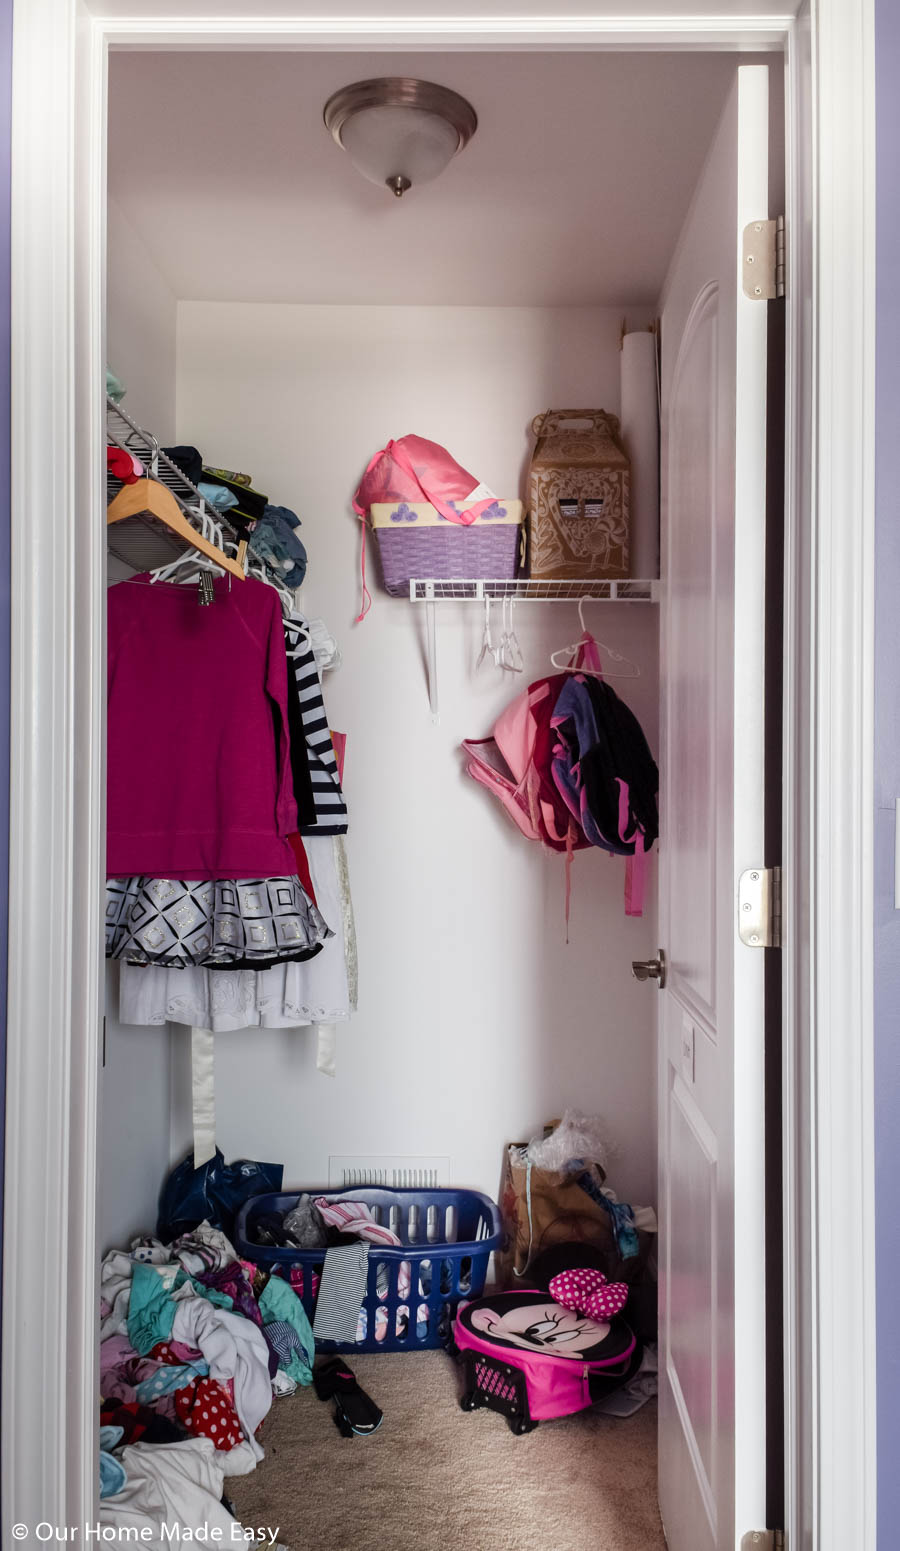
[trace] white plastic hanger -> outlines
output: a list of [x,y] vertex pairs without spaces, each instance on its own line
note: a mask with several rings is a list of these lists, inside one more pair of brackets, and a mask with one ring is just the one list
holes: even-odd
[[306,655],[312,648],[312,637],[306,624],[293,612],[285,618],[285,622],[297,636],[296,645],[287,649],[286,654],[289,660],[294,660]]
[[247,563],[246,574],[273,588],[278,594],[281,603],[283,615],[286,621],[290,619],[294,612],[295,602],[293,593],[288,589],[278,584],[266,567],[258,563]]
[[515,600],[503,598],[502,607],[502,628],[498,658],[500,667],[507,671],[519,673],[524,670],[524,661],[514,627],[514,614]]
[[636,678],[641,676],[641,670],[639,666],[624,655],[593,637],[586,624],[583,609],[584,603],[591,599],[578,599],[578,613],[583,635],[579,640],[553,652],[550,658],[551,664],[558,669],[564,669],[572,667],[575,655],[587,636],[592,639],[605,658],[627,666],[630,671],[610,672],[604,668],[599,671],[581,666],[578,671],[587,675],[605,678]]
[[[150,572],[149,577],[150,585],[175,579],[180,584],[186,585],[195,580],[200,580],[199,599],[200,605],[210,605],[214,599],[212,578],[226,574],[225,569],[209,556],[205,549],[188,548],[173,561]],[[232,560],[224,554],[222,528],[206,514],[198,512],[197,516],[201,519],[202,538],[207,546],[211,546],[221,552],[223,560],[230,565]],[[184,567],[189,567],[188,574],[178,574]],[[231,584],[229,573],[229,590]]]
[[524,672],[524,658],[520,646],[514,624],[516,599],[510,598],[510,613],[509,617],[510,625],[509,637],[510,637],[511,666],[514,672]]
[[176,576],[180,584],[196,579],[197,572],[204,571],[211,572],[215,577],[226,574],[220,566],[197,551],[189,549],[173,561],[150,572],[150,584],[172,580],[183,567],[187,566],[191,568],[190,574]]
[[499,647],[494,646],[492,635],[490,614],[491,606],[491,597],[486,594],[484,598],[484,616],[483,633],[481,649],[476,662],[476,671],[481,668],[487,657],[490,656],[495,666],[499,666]]
[[[210,605],[215,597],[213,579],[226,574],[220,566],[199,551],[188,549],[174,561],[149,573],[149,585],[174,580],[181,585],[187,585],[194,581],[200,581],[198,600],[201,605]],[[190,568],[185,574],[177,575],[184,566]],[[231,586],[231,578],[230,573],[228,577],[229,591]]]

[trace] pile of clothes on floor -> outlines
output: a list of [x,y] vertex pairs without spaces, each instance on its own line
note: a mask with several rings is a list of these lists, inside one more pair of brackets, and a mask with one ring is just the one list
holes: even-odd
[[312,1383],[315,1340],[300,1299],[286,1281],[239,1258],[224,1232],[205,1222],[166,1245],[151,1237],[134,1239],[130,1250],[107,1253],[101,1267],[100,1423],[101,1427],[101,1523],[134,1533],[148,1526],[156,1537],[166,1527],[226,1526],[225,1542],[235,1521],[223,1499],[223,1477],[249,1473],[265,1455],[257,1434],[275,1398]]

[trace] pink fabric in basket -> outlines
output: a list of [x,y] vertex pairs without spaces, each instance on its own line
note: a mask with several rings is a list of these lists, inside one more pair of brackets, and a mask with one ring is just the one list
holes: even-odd
[[463,502],[478,486],[478,481],[453,459],[447,450],[438,444],[414,435],[408,435],[396,441],[392,440],[371,459],[352,503],[358,515],[364,517],[374,503],[399,501],[428,502],[448,521],[468,526],[491,504],[493,497],[486,498],[461,511],[453,503]]
[[367,515],[373,503],[401,501],[430,503],[448,521],[465,526],[471,525],[492,503],[493,496],[477,502],[460,511],[455,503],[464,502],[479,484],[441,445],[415,435],[408,435],[396,440],[391,440],[370,460],[353,500],[353,509],[363,522],[361,557],[362,605],[356,622],[363,620],[372,604],[366,580],[366,535]]
[[330,1201],[323,1196],[315,1200],[315,1205],[326,1224],[337,1228],[344,1233],[356,1235],[365,1241],[392,1247],[400,1247],[402,1241],[392,1230],[374,1221],[370,1208],[362,1201]]

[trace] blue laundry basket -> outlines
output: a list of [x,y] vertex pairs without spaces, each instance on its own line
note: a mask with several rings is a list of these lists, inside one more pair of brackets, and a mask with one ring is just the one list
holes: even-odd
[[[499,1208],[489,1197],[474,1191],[446,1189],[388,1189],[369,1187],[354,1190],[308,1192],[325,1199],[364,1202],[377,1220],[401,1238],[401,1247],[370,1246],[369,1270],[356,1343],[316,1341],[318,1351],[395,1352],[433,1349],[445,1345],[459,1303],[482,1295],[490,1254],[500,1247],[502,1236]],[[324,1262],[326,1249],[290,1249],[256,1244],[254,1224],[262,1214],[273,1213],[281,1218],[298,1203],[300,1192],[262,1194],[247,1201],[237,1216],[234,1243],[241,1257],[290,1278],[292,1267],[303,1269],[301,1297],[309,1320],[313,1321],[318,1281]]]

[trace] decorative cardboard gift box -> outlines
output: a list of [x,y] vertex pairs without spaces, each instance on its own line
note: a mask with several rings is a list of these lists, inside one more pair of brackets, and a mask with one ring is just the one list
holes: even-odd
[[537,439],[529,473],[528,496],[529,518],[528,541],[529,573],[533,579],[619,579],[629,575],[629,519],[630,465],[620,443],[618,418],[601,410],[550,410],[536,417],[531,427]]

